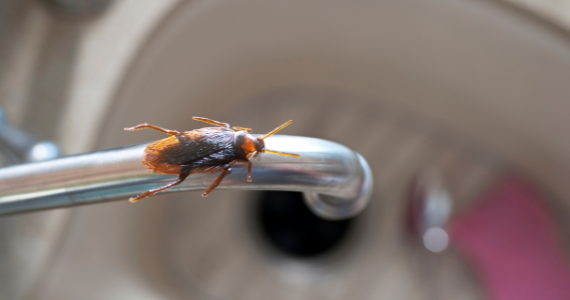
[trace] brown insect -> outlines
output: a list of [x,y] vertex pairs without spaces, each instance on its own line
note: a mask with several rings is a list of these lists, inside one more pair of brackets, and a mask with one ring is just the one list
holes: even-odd
[[181,133],[175,130],[169,130],[145,123],[129,128],[125,128],[128,132],[147,128],[156,130],[172,136],[152,143],[146,148],[142,162],[148,170],[154,173],[179,176],[177,180],[159,188],[150,190],[130,200],[130,202],[135,202],[173,187],[183,182],[190,174],[201,173],[211,173],[222,172],[212,185],[203,192],[202,196],[205,197],[218,186],[225,176],[231,173],[231,167],[238,162],[248,163],[248,171],[247,180],[251,183],[251,171],[252,167],[251,158],[262,153],[266,153],[299,158],[301,155],[279,152],[266,149],[264,140],[292,123],[292,119],[261,137],[252,137],[251,129],[235,126],[231,128],[229,124],[199,117],[193,117],[194,120],[201,121],[218,127],[207,127]]

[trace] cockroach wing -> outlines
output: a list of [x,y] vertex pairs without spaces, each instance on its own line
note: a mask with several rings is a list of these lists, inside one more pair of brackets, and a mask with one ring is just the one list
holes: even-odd
[[148,146],[145,150],[145,154],[143,162],[148,169],[156,173],[178,175],[182,165],[190,165],[214,154],[229,149],[233,149],[233,143],[234,135],[231,129],[219,127],[208,127],[186,132],[158,141]]

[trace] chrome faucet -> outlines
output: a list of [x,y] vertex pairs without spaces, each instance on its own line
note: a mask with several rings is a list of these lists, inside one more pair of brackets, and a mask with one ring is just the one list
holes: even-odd
[[[67,207],[129,198],[147,190],[161,186],[173,180],[173,176],[148,173],[141,163],[144,150],[148,143],[116,149],[108,150],[39,162],[11,166],[0,168],[0,215],[62,207]],[[231,174],[226,177],[217,189],[250,190],[279,190],[304,192],[306,202],[314,213],[326,219],[342,219],[354,216],[363,210],[371,197],[373,186],[373,176],[367,161],[356,152],[340,144],[324,140],[304,137],[276,135],[266,142],[269,149],[300,154],[302,158],[293,158],[269,155],[261,155],[253,160],[252,182],[247,182],[247,171],[244,165],[236,163]],[[192,174],[183,183],[167,192],[203,190],[209,186],[218,174]],[[154,201],[150,198],[143,201]]]

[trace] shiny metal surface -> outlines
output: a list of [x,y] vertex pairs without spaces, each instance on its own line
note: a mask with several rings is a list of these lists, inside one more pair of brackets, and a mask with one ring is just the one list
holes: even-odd
[[[0,169],[0,215],[124,199],[171,182],[175,176],[166,176],[149,173],[141,164],[144,149],[148,144],[138,145],[63,158],[56,160],[13,166]],[[238,164],[233,167],[233,172],[224,179],[217,189],[264,190],[282,190],[307,192],[307,202],[318,215],[332,219],[340,219],[354,216],[364,208],[370,197],[373,187],[372,174],[366,160],[357,153],[342,145],[319,139],[289,136],[274,136],[266,142],[269,149],[300,154],[302,158],[292,158],[265,154],[253,159],[252,183],[247,182],[245,164]],[[209,186],[219,174],[193,174],[182,184],[167,192],[203,190]]]
[[51,142],[47,141],[38,141],[29,134],[17,128],[10,124],[4,114],[3,110],[0,107],[0,151],[9,164],[13,164],[25,162],[34,162],[52,159],[59,157],[60,153],[58,146]]
[[453,198],[443,184],[440,172],[436,170],[428,170],[419,172],[412,185],[409,210],[411,215],[412,231],[423,240],[424,247],[430,251],[435,252],[440,252],[448,248],[449,236],[445,228],[451,216],[453,205]]

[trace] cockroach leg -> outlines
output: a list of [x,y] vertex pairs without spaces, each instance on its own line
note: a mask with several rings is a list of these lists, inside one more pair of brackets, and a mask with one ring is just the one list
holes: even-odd
[[237,126],[233,126],[232,128],[239,131],[246,131],[247,133],[251,133],[251,129],[249,128],[241,127]]
[[251,175],[252,167],[252,163],[249,161],[247,161],[248,166],[248,170],[247,177],[248,182],[251,182],[252,180]]
[[124,130],[129,131],[134,131],[144,129],[146,128],[151,129],[162,132],[163,133],[171,135],[177,135],[181,133],[175,130],[171,130],[165,129],[157,126],[146,124],[148,123],[144,123],[133,127],[128,128],[124,128]]
[[211,191],[213,191],[221,182],[225,176],[231,173],[231,168],[236,161],[234,161],[226,165],[224,169],[220,175],[214,182],[210,187],[203,192],[202,197],[207,197]]
[[129,202],[133,203],[138,201],[142,199],[153,195],[158,193],[169,189],[181,183],[190,175],[191,169],[192,168],[187,167],[183,167],[178,179],[162,187],[144,192],[144,193],[134,198],[130,198]]
[[213,120],[207,118],[197,117],[193,117],[194,120],[204,122],[209,124],[218,126],[228,128],[229,130],[230,126],[228,123],[225,123]]

